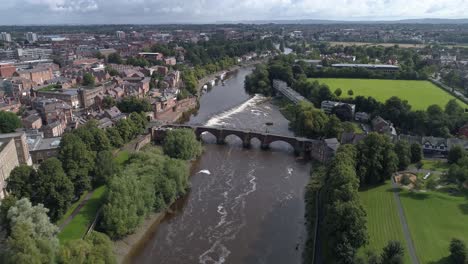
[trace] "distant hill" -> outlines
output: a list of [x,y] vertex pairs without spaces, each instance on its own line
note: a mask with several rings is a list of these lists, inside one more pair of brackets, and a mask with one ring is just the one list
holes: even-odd
[[414,19],[392,20],[379,20],[375,21],[371,20],[353,21],[337,20],[325,20],[309,19],[287,20],[255,20],[233,21],[219,21],[218,23],[234,24],[238,23],[247,24],[468,24],[468,19],[448,19],[426,18],[421,19]]

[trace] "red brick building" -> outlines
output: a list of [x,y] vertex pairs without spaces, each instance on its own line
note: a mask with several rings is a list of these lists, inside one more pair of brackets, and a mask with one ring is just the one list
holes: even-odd
[[15,72],[16,72],[16,68],[13,64],[5,63],[0,63],[0,77],[5,77],[3,78],[12,77]]
[[459,135],[464,137],[467,138],[468,138],[468,123],[466,124],[462,127],[459,130]]

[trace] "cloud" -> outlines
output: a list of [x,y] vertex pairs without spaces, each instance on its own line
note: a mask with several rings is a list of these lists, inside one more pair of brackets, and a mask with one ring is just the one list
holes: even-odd
[[309,19],[368,20],[414,18],[463,18],[468,7],[468,0],[329,0],[325,1],[321,0],[16,0],[12,1],[8,0],[0,5],[0,24],[75,23],[181,23],[189,22],[202,23],[221,21],[277,19]]

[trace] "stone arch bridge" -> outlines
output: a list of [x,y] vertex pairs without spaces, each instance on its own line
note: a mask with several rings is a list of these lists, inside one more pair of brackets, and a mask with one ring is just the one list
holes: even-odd
[[294,148],[295,154],[304,158],[312,158],[323,162],[328,160],[334,153],[334,148],[329,146],[324,140],[315,140],[304,138],[281,135],[255,131],[238,129],[187,125],[163,125],[165,126],[153,127],[151,130],[152,139],[157,143],[163,143],[167,130],[182,128],[193,130],[198,139],[201,140],[201,135],[205,133],[210,133],[215,137],[218,144],[224,144],[227,136],[234,135],[241,139],[245,148],[249,148],[251,145],[251,140],[255,138],[261,142],[261,148],[265,150],[269,149],[271,143],[281,141],[288,143]]

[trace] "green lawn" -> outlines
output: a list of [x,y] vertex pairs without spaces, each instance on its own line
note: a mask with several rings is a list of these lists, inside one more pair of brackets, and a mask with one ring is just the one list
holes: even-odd
[[367,213],[367,224],[369,236],[369,245],[360,250],[359,254],[363,255],[368,249],[378,254],[380,254],[383,248],[389,240],[398,240],[405,246],[406,250],[404,259],[406,263],[411,263],[410,258],[408,254],[407,247],[399,217],[394,196],[391,190],[391,184],[388,180],[386,184],[360,191],[359,194],[363,205]]
[[449,254],[449,243],[452,238],[457,238],[464,239],[468,244],[468,193],[464,196],[453,196],[449,194],[439,192],[413,193],[403,190],[400,194],[403,205],[412,237],[420,263],[448,263],[446,258]]
[[[315,78],[310,80],[316,80],[329,86],[332,92],[338,88],[342,88],[342,93],[341,97],[345,98],[349,97],[347,93],[350,88],[354,93],[354,97],[359,95],[366,96],[371,96],[380,101],[384,102],[392,96],[397,96],[409,102],[413,110],[425,110],[429,106],[433,104],[437,104],[443,107],[450,100],[455,98],[452,95],[428,81],[404,80],[388,80],[366,79],[325,78]],[[464,107],[468,107],[468,105],[457,99],[460,104]]]
[[84,199],[88,193],[89,192],[84,192],[78,201],[72,204],[65,214],[57,221],[56,225],[59,226],[69,217],[78,206]]
[[115,160],[118,164],[123,165],[130,157],[130,152],[126,150],[122,150],[124,151],[120,151],[115,157]]
[[61,242],[76,239],[81,239],[94,219],[98,210],[101,207],[103,200],[107,187],[102,185],[101,187],[97,188],[86,204],[79,212],[71,222],[60,232],[58,236]]

